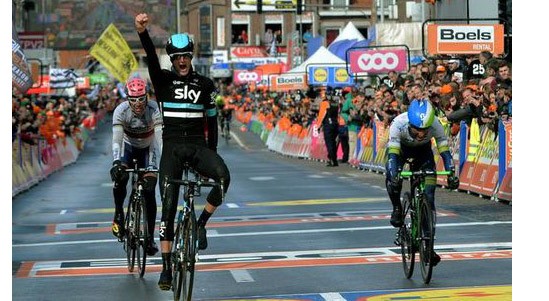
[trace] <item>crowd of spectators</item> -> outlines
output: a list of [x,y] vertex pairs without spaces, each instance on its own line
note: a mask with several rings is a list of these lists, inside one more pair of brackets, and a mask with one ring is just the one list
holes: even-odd
[[[421,98],[430,100],[436,108],[438,117],[450,125],[452,135],[459,133],[459,125],[462,120],[470,124],[475,117],[480,125],[486,125],[496,131],[500,120],[512,119],[512,94],[511,65],[506,60],[492,56],[490,52],[484,52],[479,55],[474,55],[444,60],[426,60],[420,63],[411,65],[408,72],[401,74],[390,72],[377,80],[363,79],[355,86],[342,88],[343,96],[339,100],[342,115],[350,131],[358,131],[364,125],[371,127],[374,121],[382,121],[387,127],[395,116],[406,111],[411,100]],[[241,111],[250,111],[260,114],[262,119],[270,121],[273,128],[281,119],[307,128],[317,116],[319,105],[324,96],[325,87],[310,87],[305,91],[276,92],[261,90],[249,91],[247,86],[230,85],[220,87],[225,96],[234,100]]]
[[101,88],[97,94],[92,97],[88,97],[87,91],[80,91],[79,95],[74,97],[34,94],[22,94],[14,88],[12,92],[12,142],[20,137],[21,141],[34,146],[41,139],[45,139],[48,144],[53,144],[57,139],[65,137],[71,137],[79,130],[79,126],[86,122],[84,121],[102,108],[113,110],[119,97],[115,91],[113,84]]

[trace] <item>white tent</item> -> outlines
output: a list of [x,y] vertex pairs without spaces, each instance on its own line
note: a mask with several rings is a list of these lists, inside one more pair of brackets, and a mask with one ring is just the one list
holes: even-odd
[[330,46],[340,41],[345,40],[352,40],[361,41],[365,39],[363,35],[358,30],[352,22],[348,22],[344,29],[343,30],[337,37],[328,47],[329,50]]
[[343,30],[337,37],[328,47],[327,49],[338,57],[344,60],[346,59],[346,52],[349,48],[357,46],[364,46],[369,44],[369,43],[353,24],[352,22],[348,22]]
[[339,58],[328,50],[325,46],[321,46],[317,51],[304,62],[300,65],[290,70],[285,73],[306,73],[307,71],[308,65],[314,65],[318,66],[323,64],[327,66],[338,64],[346,65],[345,61]]

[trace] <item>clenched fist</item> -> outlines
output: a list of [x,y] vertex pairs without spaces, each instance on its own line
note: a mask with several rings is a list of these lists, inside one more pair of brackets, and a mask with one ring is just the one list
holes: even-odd
[[141,33],[145,31],[148,24],[149,18],[147,14],[145,13],[141,13],[135,16],[135,26],[138,33]]

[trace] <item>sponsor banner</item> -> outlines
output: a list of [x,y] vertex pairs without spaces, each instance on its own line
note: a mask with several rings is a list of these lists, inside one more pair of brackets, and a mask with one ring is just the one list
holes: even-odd
[[88,76],[90,80],[90,84],[94,85],[97,84],[107,84],[109,81],[109,77],[107,74],[103,73],[92,73],[94,74],[89,74]]
[[26,57],[20,44],[19,39],[14,26],[12,29],[12,86],[15,86],[21,93],[25,93],[33,84],[30,70],[27,62]]
[[433,24],[429,24],[427,28],[428,40],[427,50],[431,54],[478,54],[483,51],[488,51],[494,54],[504,54],[504,29],[503,24],[485,25],[487,24],[467,25],[459,24],[455,25],[445,24],[446,25]]
[[331,86],[348,86],[353,85],[353,79],[348,73],[345,66],[310,66],[307,73],[308,77],[308,81],[310,85]]
[[262,72],[258,70],[251,71],[245,70],[235,70],[233,74],[233,83],[238,84],[245,84],[253,82],[256,83],[262,80]]
[[366,72],[371,74],[386,73],[390,71],[401,72],[406,72],[408,69],[408,52],[404,49],[357,49],[349,51],[349,60],[351,73],[362,73]]
[[120,82],[125,82],[133,70],[137,69],[138,65],[137,61],[125,39],[113,23],[111,23],[105,30],[94,45],[90,49],[90,54],[95,58]]
[[18,35],[20,44],[23,49],[43,49],[44,47],[44,43],[45,37],[43,32],[20,32]]
[[79,89],[90,89],[90,78],[88,77],[79,77],[77,78],[76,79],[76,88]]
[[292,90],[303,89],[307,89],[306,78],[304,74],[283,74],[279,75],[271,75],[270,78],[271,87],[270,87],[272,91],[282,92]]
[[256,83],[256,87],[259,89],[269,89],[270,83],[269,75],[264,75],[262,76],[261,76],[260,80]]
[[239,47],[231,47],[230,50],[231,57],[232,59],[239,58],[259,58],[268,57],[268,55],[264,47],[254,46],[241,46]]
[[49,75],[38,75],[38,80],[34,86],[27,90],[26,94],[50,94],[50,86]]
[[229,61],[228,58],[228,51],[226,50],[213,50],[212,63],[226,63]]
[[510,122],[503,122],[505,128],[506,142],[505,148],[506,148],[506,159],[505,163],[507,167],[511,167],[512,157],[512,123]]
[[261,65],[276,64],[286,64],[287,60],[287,57],[283,56],[281,57],[273,57],[253,58],[233,58],[230,62],[237,63],[248,63],[253,64],[257,66]]

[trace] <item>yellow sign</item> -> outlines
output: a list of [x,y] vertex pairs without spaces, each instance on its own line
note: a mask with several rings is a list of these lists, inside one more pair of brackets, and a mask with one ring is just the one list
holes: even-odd
[[348,73],[346,69],[347,68],[340,68],[336,70],[335,75],[335,81],[338,82],[343,82],[343,83],[348,81],[349,77]]
[[314,80],[321,83],[323,82],[327,82],[328,73],[326,69],[324,68],[316,68],[313,75],[314,76]]
[[90,49],[90,54],[95,58],[118,80],[124,82],[129,78],[130,73],[138,67],[138,63],[129,46],[121,34],[112,22],[105,30],[94,45]]

